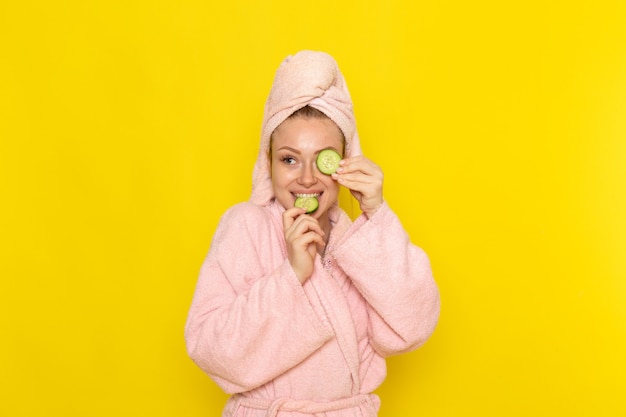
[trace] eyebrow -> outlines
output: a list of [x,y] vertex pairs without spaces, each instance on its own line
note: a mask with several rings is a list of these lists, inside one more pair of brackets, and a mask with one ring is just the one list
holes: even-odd
[[295,153],[299,153],[301,152],[297,150],[288,146],[284,146],[276,150],[278,151],[285,150]]
[[[300,151],[296,149],[292,148],[288,146],[283,146],[276,150],[279,151],[280,151],[284,150],[299,154],[300,154]],[[317,153],[318,153],[324,150],[330,149],[340,153],[335,147],[331,146],[324,148],[317,151]]]

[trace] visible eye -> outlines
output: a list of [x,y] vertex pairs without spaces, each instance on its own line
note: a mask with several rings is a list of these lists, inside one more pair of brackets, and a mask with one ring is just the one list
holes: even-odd
[[285,156],[281,158],[281,161],[288,165],[292,165],[296,163],[296,159],[290,156]]

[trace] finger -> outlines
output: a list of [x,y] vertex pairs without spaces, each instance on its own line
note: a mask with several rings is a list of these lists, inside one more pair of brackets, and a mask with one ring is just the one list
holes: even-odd
[[321,236],[315,232],[311,231],[306,233],[305,233],[299,237],[294,241],[295,246],[299,247],[305,250],[307,250],[312,244],[316,244],[321,246],[325,246],[326,244]]
[[360,173],[353,173],[351,174],[345,174],[337,175],[337,181],[342,185],[352,190],[360,191],[364,191],[371,190],[374,192],[382,188],[382,180],[376,177],[370,176]]
[[307,210],[301,208],[295,207],[294,207],[284,211],[283,214],[283,224],[284,230],[288,230],[294,223],[297,217],[305,213],[306,211]]
[[337,179],[342,178],[345,180],[350,181],[360,182],[367,183],[378,183],[382,182],[383,175],[376,172],[370,173],[366,173],[360,170],[355,171],[338,173],[331,174],[337,177]]
[[319,234],[321,237],[325,234],[318,221],[314,218],[308,215],[302,215],[295,219],[291,227],[291,231],[297,234],[303,234],[309,231],[312,231]]
[[308,232],[312,232],[316,233],[320,236],[324,236],[324,232],[319,224],[316,219],[315,219],[310,216],[303,214],[296,218],[293,222],[289,228],[285,230],[285,238],[286,242],[292,244],[299,238],[303,235]]
[[348,173],[360,171],[366,174],[370,174],[371,175],[377,172],[382,172],[379,166],[370,160],[365,157],[361,155],[362,156],[358,156],[344,159],[340,163],[340,168],[336,171],[339,173]]

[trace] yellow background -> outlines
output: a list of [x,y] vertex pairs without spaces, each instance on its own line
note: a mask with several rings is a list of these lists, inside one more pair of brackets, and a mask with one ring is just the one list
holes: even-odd
[[[198,272],[220,215],[228,206],[248,198],[264,102],[279,61],[300,49],[325,50],[336,57],[352,91],[364,152],[386,171],[385,195],[415,241],[429,253],[442,294],[442,316],[434,336],[421,350],[389,360],[389,378],[379,391],[384,401],[380,416],[626,416],[626,3],[621,0],[569,1],[276,1],[7,1],[0,2],[0,416],[217,416],[226,397],[185,355],[183,327]],[[342,201],[354,215],[357,207],[343,194]]]

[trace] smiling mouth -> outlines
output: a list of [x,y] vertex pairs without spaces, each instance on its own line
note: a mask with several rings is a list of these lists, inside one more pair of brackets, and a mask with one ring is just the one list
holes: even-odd
[[318,198],[320,197],[322,193],[291,193],[297,198],[308,198],[313,197]]

